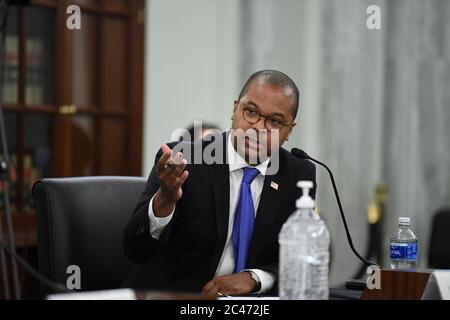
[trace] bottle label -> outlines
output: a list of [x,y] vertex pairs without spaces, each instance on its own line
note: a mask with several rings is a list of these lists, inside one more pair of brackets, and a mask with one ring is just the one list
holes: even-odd
[[417,259],[417,243],[415,242],[413,243],[391,243],[390,248],[390,256],[391,260],[399,260],[416,261]]

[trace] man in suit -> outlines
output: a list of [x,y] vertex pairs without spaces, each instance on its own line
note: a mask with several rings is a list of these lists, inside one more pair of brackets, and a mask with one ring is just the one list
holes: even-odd
[[[296,158],[281,147],[293,130],[299,102],[299,91],[293,81],[286,75],[278,71],[266,70],[254,73],[246,82],[232,110],[232,130],[189,144],[164,144],[157,155],[145,189],[124,232],[124,249],[126,256],[136,264],[123,286],[144,289],[191,292],[201,292],[218,295],[265,294],[277,294],[278,260],[279,256],[278,235],[283,224],[295,208],[295,201],[302,193],[296,186],[298,180],[309,180],[315,182],[315,166],[309,161]],[[194,163],[183,155],[199,149],[204,151],[217,141],[221,147],[214,153],[219,160]],[[251,157],[264,147],[268,150],[267,157]],[[235,134],[240,130],[257,134],[243,137]],[[278,165],[276,172],[268,172],[275,161]],[[181,149],[185,152],[175,152],[171,149]],[[315,196],[315,187],[311,194]]]

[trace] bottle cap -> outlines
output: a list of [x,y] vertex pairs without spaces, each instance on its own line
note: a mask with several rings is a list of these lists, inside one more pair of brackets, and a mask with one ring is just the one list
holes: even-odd
[[315,201],[310,197],[309,192],[310,189],[314,187],[313,182],[309,181],[298,181],[297,186],[298,187],[302,189],[302,195],[296,202],[296,207],[299,209],[314,209],[315,205]]
[[411,224],[411,220],[410,217],[399,217],[398,221],[399,223],[399,225],[409,225]]

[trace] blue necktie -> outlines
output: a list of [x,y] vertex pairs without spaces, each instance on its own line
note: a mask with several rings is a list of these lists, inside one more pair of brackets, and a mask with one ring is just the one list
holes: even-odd
[[240,195],[237,207],[235,213],[232,238],[235,260],[235,272],[239,272],[246,268],[246,262],[254,225],[254,206],[250,186],[252,182],[259,173],[257,169],[250,167],[246,167],[244,170],[244,174],[240,190]]

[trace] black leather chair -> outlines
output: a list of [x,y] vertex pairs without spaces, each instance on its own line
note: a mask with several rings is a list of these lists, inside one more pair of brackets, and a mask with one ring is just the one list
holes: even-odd
[[437,211],[433,218],[431,230],[431,235],[429,245],[428,259],[428,263],[430,268],[439,269],[450,269],[450,245],[449,247],[450,239],[450,209],[442,209]]
[[[81,272],[81,291],[119,288],[130,270],[133,263],[129,262],[123,252],[122,237],[125,226],[129,219],[141,193],[145,187],[146,179],[131,177],[81,177],[75,178],[41,179],[33,187],[33,197],[36,205],[38,236],[39,271],[54,281],[65,284],[71,274],[66,272],[69,265],[79,265]],[[52,292],[47,288],[41,285],[41,292],[43,296]]]

